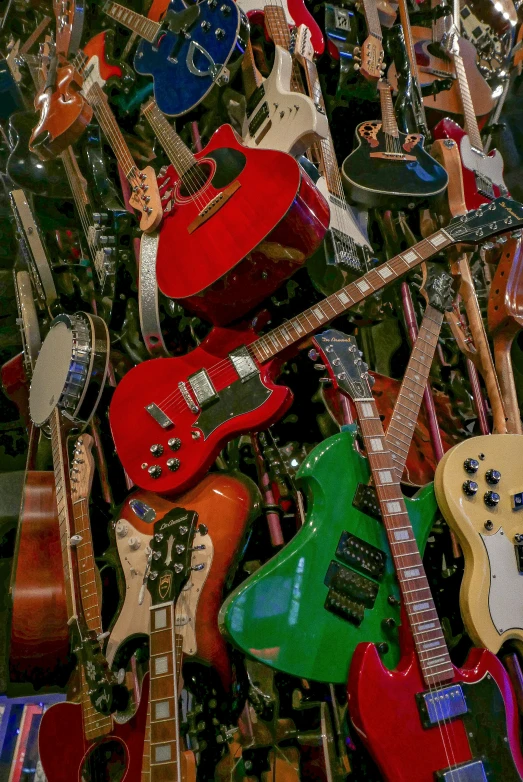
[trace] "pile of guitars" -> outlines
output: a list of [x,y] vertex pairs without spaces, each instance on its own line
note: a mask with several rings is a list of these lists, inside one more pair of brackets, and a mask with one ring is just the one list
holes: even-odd
[[[523,2],[517,0],[304,0],[5,0],[0,9],[0,631],[0,695],[42,703],[37,730],[16,743],[25,759],[5,782],[123,782],[523,782],[523,300]],[[0,714],[0,776],[7,752]]]

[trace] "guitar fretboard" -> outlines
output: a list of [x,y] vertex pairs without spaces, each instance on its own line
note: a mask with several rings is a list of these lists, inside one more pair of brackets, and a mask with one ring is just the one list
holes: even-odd
[[[290,52],[292,47],[292,41],[284,10],[282,6],[274,5],[266,5],[264,9],[265,21],[270,35],[275,45],[278,45]],[[291,90],[305,95],[305,91],[299,67],[295,59],[293,58],[292,74],[291,79]]]
[[95,82],[87,90],[85,96],[95,113],[98,121],[123,171],[128,179],[132,178],[136,171],[136,165],[127,145],[113,113],[109,106],[106,95],[99,84]]
[[248,348],[258,362],[262,364],[304,339],[377,291],[451,244],[454,240],[449,233],[442,229],[378,267],[368,272],[357,280],[324,299],[299,315],[292,318],[249,345]]
[[195,158],[163,114],[158,107],[155,101],[151,100],[142,110],[143,113],[168,156],[170,161],[180,177],[184,176],[197,162]]
[[460,54],[454,54],[453,56],[464,113],[465,124],[465,128],[470,140],[472,146],[479,151],[483,151],[483,146],[471,95],[465,68],[463,60]]
[[104,12],[119,23],[136,33],[141,37],[152,43],[155,39],[161,27],[161,24],[153,21],[144,16],[133,11],[117,3],[109,2],[104,7]]
[[453,678],[454,672],[428,582],[395,470],[395,465],[387,446],[381,420],[373,396],[354,400],[367,454],[394,563],[417,654],[424,679],[428,687],[448,681]]

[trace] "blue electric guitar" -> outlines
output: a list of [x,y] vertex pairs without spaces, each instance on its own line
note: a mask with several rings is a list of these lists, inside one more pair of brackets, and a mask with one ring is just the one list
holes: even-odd
[[228,82],[229,76],[228,63],[234,54],[243,54],[249,35],[249,26],[245,15],[233,0],[205,0],[190,6],[182,0],[172,0],[161,22],[156,22],[125,7],[109,0],[102,9],[113,19],[136,33],[143,39],[138,47],[134,62],[134,68],[139,74],[153,76],[156,103],[165,115],[178,116],[191,110],[203,100],[215,83],[224,84]]

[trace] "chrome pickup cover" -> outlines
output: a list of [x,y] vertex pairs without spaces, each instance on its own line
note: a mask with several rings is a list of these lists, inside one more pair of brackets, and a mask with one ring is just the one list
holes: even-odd
[[188,384],[193,392],[200,408],[202,409],[210,403],[219,398],[205,369],[202,369],[188,378]]
[[443,721],[456,718],[468,712],[467,706],[461,685],[455,684],[430,692],[425,692],[418,695],[420,709],[422,720],[424,727],[430,727],[438,724]]
[[462,764],[458,764],[452,768],[442,772],[437,772],[436,779],[440,782],[489,782],[484,767],[483,762],[478,760]]
[[252,376],[258,373],[258,368],[254,360],[248,350],[246,346],[241,346],[228,354],[236,370],[241,381],[243,382],[247,380]]

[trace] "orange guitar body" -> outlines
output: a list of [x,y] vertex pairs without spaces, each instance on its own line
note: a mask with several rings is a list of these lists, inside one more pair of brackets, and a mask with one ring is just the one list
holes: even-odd
[[12,615],[10,657],[10,679],[12,683],[31,683],[37,688],[57,684],[57,671],[68,663],[69,643],[63,571],[53,473],[27,470],[26,479],[19,525],[14,567],[11,581]]
[[40,114],[40,119],[31,136],[29,146],[32,151],[44,160],[54,158],[68,147],[76,142],[92,119],[93,111],[79,91],[82,85],[82,78],[72,65],[68,64],[57,69],[55,86],[52,92],[47,88],[39,92],[35,99],[35,108]]

